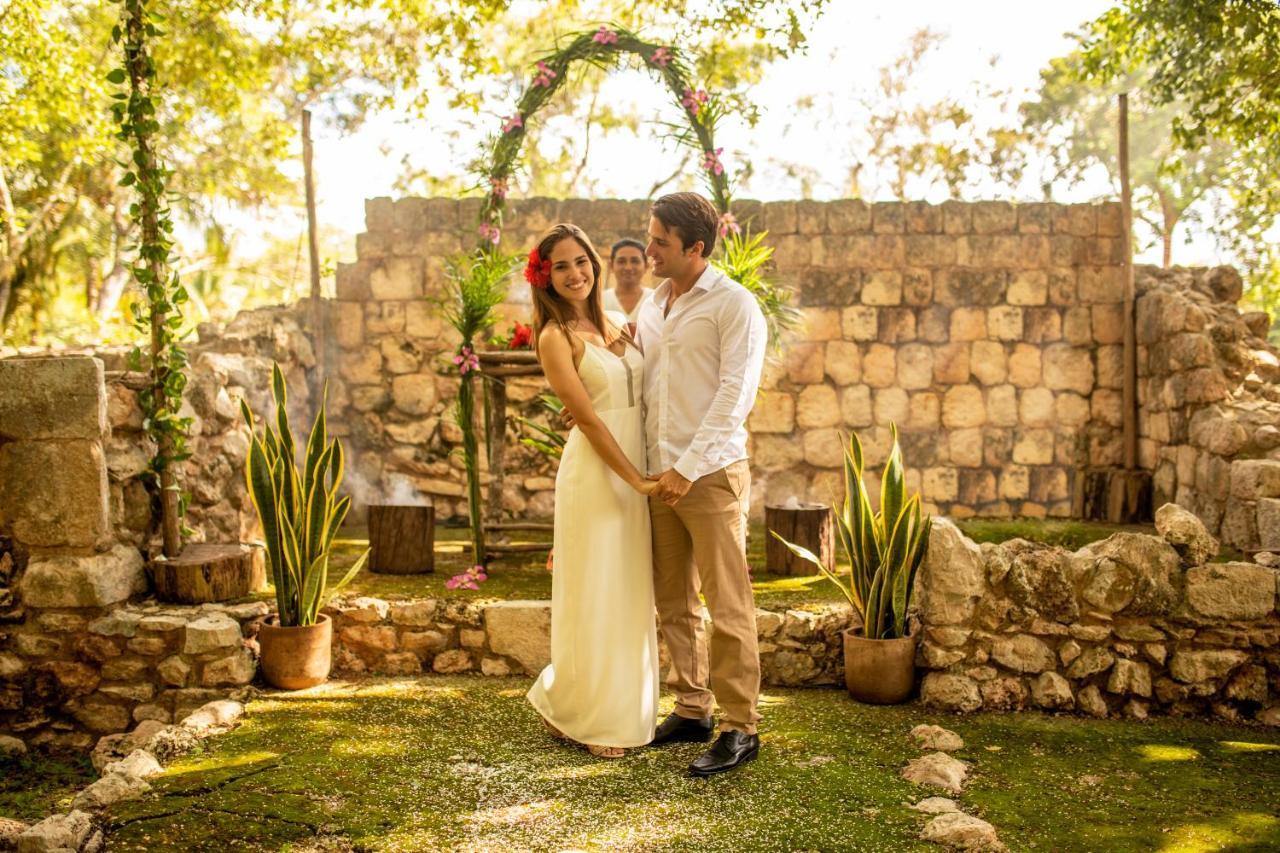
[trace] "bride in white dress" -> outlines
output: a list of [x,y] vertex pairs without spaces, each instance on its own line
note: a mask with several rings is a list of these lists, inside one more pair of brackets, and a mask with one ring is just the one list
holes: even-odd
[[606,317],[600,288],[602,261],[582,229],[568,223],[551,227],[531,253],[525,275],[533,288],[535,349],[549,383],[574,420],[559,465],[556,481],[554,525],[555,568],[552,593],[551,660],[527,695],[555,736],[583,744],[598,758],[621,758],[625,749],[649,744],[654,734],[659,690],[648,495],[656,485],[646,479],[642,403],[643,356],[633,342]]

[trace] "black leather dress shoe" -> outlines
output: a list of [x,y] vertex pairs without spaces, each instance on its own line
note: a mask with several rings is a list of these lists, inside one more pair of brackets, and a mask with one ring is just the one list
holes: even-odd
[[677,742],[705,742],[710,740],[715,730],[715,723],[714,718],[710,717],[698,719],[682,717],[672,712],[656,729],[655,735],[650,745],[654,746]]
[[696,777],[704,777],[729,771],[741,764],[756,759],[759,749],[759,739],[757,735],[750,735],[734,730],[725,730],[720,735],[715,744],[706,752],[692,763],[689,768],[690,775]]

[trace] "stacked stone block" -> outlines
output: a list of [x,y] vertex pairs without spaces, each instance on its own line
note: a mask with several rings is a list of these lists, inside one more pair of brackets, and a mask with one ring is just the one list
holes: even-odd
[[1235,306],[1241,294],[1241,279],[1233,269],[1222,267],[1209,270],[1143,270],[1138,279],[1137,327],[1139,386],[1139,453],[1141,466],[1153,472],[1156,504],[1171,500],[1193,511],[1223,543],[1238,549],[1280,549],[1280,386],[1280,355],[1265,341],[1271,320],[1264,312],[1242,313]]
[[977,546],[947,521],[937,521],[917,590],[923,627],[918,663],[926,669],[920,693],[925,704],[954,711],[1040,709],[1082,712],[1091,716],[1211,713],[1230,720],[1254,717],[1280,725],[1280,571],[1270,566],[1242,562],[1206,563],[1219,547],[1192,513],[1170,504],[1157,515],[1158,536],[1121,533],[1073,552],[1020,540]]
[[[789,497],[829,501],[838,481],[841,431],[858,430],[874,467],[888,456],[890,422],[899,424],[912,487],[922,489],[931,509],[955,515],[1067,515],[1076,464],[1118,462],[1122,290],[1119,206],[1115,205],[867,203],[844,199],[833,202],[738,203],[738,217],[769,233],[776,279],[793,287],[806,321],[769,368],[751,424],[755,462],[752,512]],[[367,232],[357,240],[358,260],[338,268],[334,358],[361,476],[390,493],[397,478],[448,502],[464,492],[460,462],[446,455],[458,439],[447,410],[458,380],[449,360],[456,342],[429,303],[445,289],[443,256],[474,245],[473,201],[379,198],[366,203]],[[603,249],[620,236],[643,236],[648,220],[647,202],[530,200],[513,202],[503,248],[526,250],[544,227],[565,219],[582,225]],[[550,468],[532,452],[517,448],[507,466],[530,474],[508,488],[508,505],[516,514],[549,515]],[[517,282],[502,320],[529,319],[528,295]],[[538,382],[512,382],[511,398],[524,404],[537,394]]]
[[[367,673],[403,675],[431,672],[444,674],[477,673],[489,676],[537,675],[550,660],[550,601],[515,601],[479,604],[467,600],[409,599],[387,600],[371,597],[335,600],[326,610],[334,620],[334,669],[337,674],[353,675]],[[756,610],[763,683],[790,687],[843,684],[841,631],[851,626],[848,606],[829,606],[815,612],[796,610],[778,611]],[[667,659],[664,645],[660,642],[660,663],[665,667]],[[715,630],[704,613],[708,631]]]

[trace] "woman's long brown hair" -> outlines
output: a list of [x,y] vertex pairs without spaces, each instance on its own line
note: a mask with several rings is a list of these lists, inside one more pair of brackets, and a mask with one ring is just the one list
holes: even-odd
[[[559,223],[547,230],[540,238],[537,245],[538,256],[546,261],[554,247],[564,240],[573,239],[583,248],[593,268],[594,280],[593,288],[587,300],[587,316],[601,331],[607,346],[624,333],[609,320],[603,308],[603,264],[600,256],[589,238],[582,229],[572,223]],[[567,332],[567,322],[571,317],[565,301],[548,282],[547,288],[533,287],[533,340],[535,353],[540,332],[547,324],[554,322]]]

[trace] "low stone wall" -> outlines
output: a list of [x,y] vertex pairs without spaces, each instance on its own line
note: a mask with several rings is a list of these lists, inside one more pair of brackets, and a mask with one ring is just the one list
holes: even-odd
[[1280,570],[1256,563],[1205,563],[1219,547],[1193,514],[1169,504],[1156,515],[1161,537],[1122,532],[1073,552],[1020,540],[977,546],[944,519],[936,523],[919,589],[924,632],[919,661],[927,670],[920,691],[925,704],[955,711],[1037,709],[1076,711],[1099,717],[1118,714],[1141,719],[1151,713],[1187,714],[1208,712],[1230,719],[1253,717],[1280,726]]
[[20,735],[30,745],[65,750],[88,750],[101,735],[123,732],[146,720],[168,723],[185,718],[191,711],[252,681],[256,671],[256,623],[269,611],[265,603],[181,607],[145,602],[98,607],[75,606],[89,603],[80,599],[48,597],[56,582],[38,563],[28,568],[27,619],[12,638],[10,650],[0,652],[0,730]]
[[1171,500],[1195,513],[1225,544],[1242,549],[1267,548],[1280,550],[1280,384],[1280,358],[1266,340],[1271,319],[1263,312],[1242,313],[1234,306],[1241,294],[1241,277],[1229,267],[1210,269],[1149,270],[1139,281],[1136,334],[1138,344],[1140,460],[1142,467],[1153,471],[1156,506]]
[[[447,674],[474,672],[495,676],[538,674],[550,661],[550,601],[475,602],[468,600],[420,599],[386,600],[371,597],[337,600],[324,610],[334,618],[334,670],[338,675],[381,674],[408,675],[424,672]],[[816,686],[843,684],[842,641],[839,633],[849,625],[851,615],[848,606],[830,605],[813,610],[756,610],[763,681],[768,686]],[[659,641],[660,664],[665,668],[667,660],[665,646]],[[703,615],[708,634],[714,630],[708,616]]]

